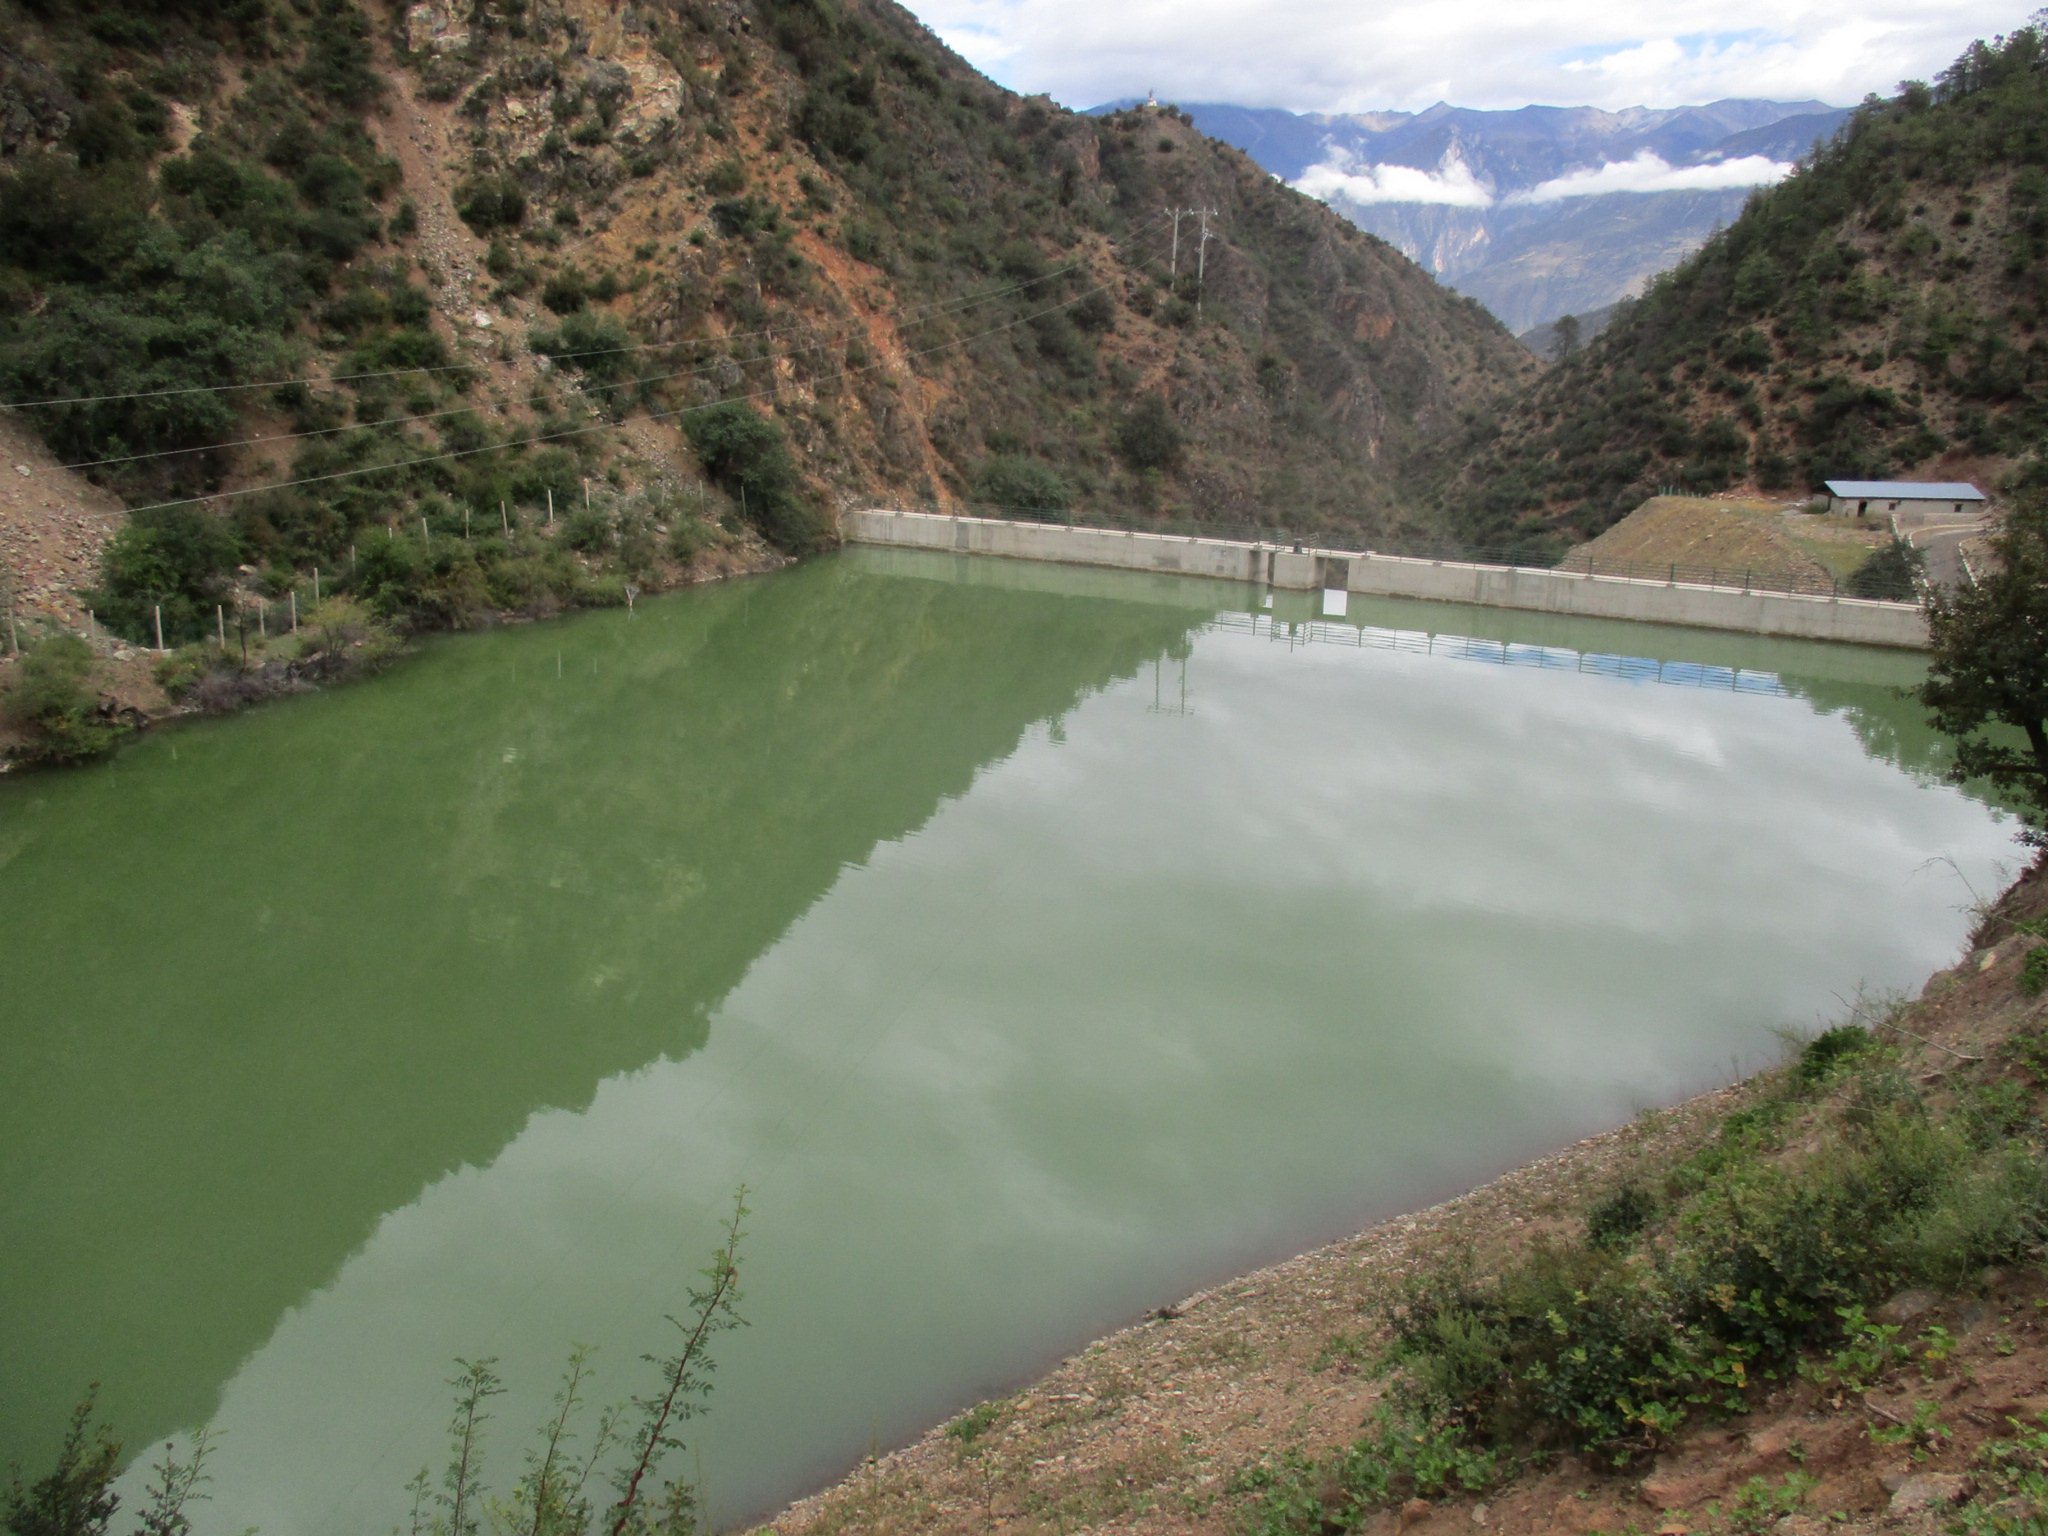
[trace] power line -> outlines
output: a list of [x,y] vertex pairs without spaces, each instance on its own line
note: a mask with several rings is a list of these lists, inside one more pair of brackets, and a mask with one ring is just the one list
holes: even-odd
[[[451,450],[387,464],[359,466],[344,470],[177,499],[130,508],[130,514],[157,511],[256,494],[463,459],[483,454],[563,441],[620,429],[625,423],[608,422],[465,449]],[[1113,285],[1105,282],[1051,306],[974,334],[904,353],[904,361],[968,345],[1067,308]],[[652,421],[683,417],[723,405],[771,398],[779,392],[776,385],[765,389],[659,412],[650,412],[640,419]],[[841,380],[877,372],[892,365],[887,360],[856,369],[844,369],[834,377]]]
[[[190,454],[198,454],[439,420],[475,411],[475,406],[464,404],[428,413],[198,445],[141,452],[59,465],[62,470],[77,471]],[[973,297],[899,311],[892,319],[899,325],[912,325],[977,308],[1063,275],[1085,264],[1080,258],[1047,274]],[[797,329],[786,326],[723,338],[706,338],[650,343],[599,352],[539,354],[560,361],[660,348],[718,344]],[[585,393],[610,394],[654,383],[713,372],[735,359],[728,358],[687,368],[606,384],[585,384]],[[743,363],[772,362],[829,350],[837,343],[825,340],[802,348],[737,360]],[[1129,244],[1162,220],[1154,219],[1121,242],[1111,242],[1112,251]],[[530,408],[545,402],[545,396],[532,395],[522,402]],[[865,328],[853,322],[839,329],[842,334],[853,334]],[[218,389],[254,388],[230,385]],[[114,396],[107,399],[142,397]]]
[[[94,404],[198,394],[281,388],[294,385],[339,384],[422,374],[435,374],[471,370],[475,364],[456,363],[370,371],[337,375],[319,375],[218,385],[191,385],[152,390],[0,402],[0,409],[20,410],[68,405]],[[780,334],[796,327],[778,326],[716,338],[689,338],[557,354],[558,361],[618,355],[669,347],[719,344]],[[1066,265],[998,291],[995,297],[1037,286],[1087,264],[1083,256]],[[1120,242],[1111,242],[1111,249],[1135,241],[1159,221],[1153,219]]]

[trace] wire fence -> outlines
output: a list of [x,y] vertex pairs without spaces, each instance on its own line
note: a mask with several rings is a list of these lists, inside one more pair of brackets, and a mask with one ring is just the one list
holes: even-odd
[[[1288,527],[1284,525],[1198,519],[1100,516],[1091,512],[1086,526],[1139,534],[1265,544],[1327,553],[1338,558],[1369,556],[1561,572],[1588,577],[1830,598],[1858,597],[1826,570],[1757,566],[1726,566],[1681,562],[1653,562],[1615,558],[1580,548],[1547,559],[1526,548],[1466,545],[1451,539]],[[945,506],[898,504],[892,510],[1069,526],[1073,521],[1062,514],[1041,509],[963,502]]]

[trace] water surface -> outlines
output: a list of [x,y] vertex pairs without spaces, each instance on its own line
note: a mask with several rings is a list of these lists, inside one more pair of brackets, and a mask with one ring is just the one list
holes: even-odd
[[1957,952],[1970,892],[1995,889],[2010,827],[1941,777],[1944,750],[1897,690],[1918,677],[1910,656],[1355,598],[1346,613],[1228,585],[866,550],[768,578],[558,623],[439,643],[384,680],[145,740],[106,769],[0,784],[1,995],[0,1458],[44,1459],[89,1380],[132,1449],[211,1419],[222,1438],[206,1525],[298,1536],[388,1528],[410,1474],[439,1455],[452,1357],[494,1355],[515,1391],[499,1403],[492,1468],[509,1475],[572,1342],[597,1345],[601,1397],[634,1391],[738,1183],[756,1191],[745,1268],[749,1330],[725,1340],[713,1413],[692,1439],[716,1509],[754,1513],[1194,1286],[1404,1209],[1769,1056],[1783,1027],[1812,1029],[1858,984],[1908,989]]

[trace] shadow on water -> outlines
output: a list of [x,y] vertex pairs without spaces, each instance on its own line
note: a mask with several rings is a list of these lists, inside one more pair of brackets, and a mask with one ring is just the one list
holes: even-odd
[[823,562],[786,575],[573,621],[440,644],[378,683],[143,742],[107,769],[28,780],[0,791],[0,926],[12,957],[1,1005],[4,1193],[0,1198],[1,1456],[41,1462],[86,1383],[104,1377],[103,1406],[132,1446],[209,1417],[215,1391],[290,1306],[326,1281],[378,1220],[449,1168],[488,1162],[537,1108],[584,1106],[603,1079],[704,1045],[711,1009],[845,868],[916,828],[1041,722],[1184,641],[1209,610],[1073,594],[1048,624],[1044,597],[957,584],[880,581],[850,564]]

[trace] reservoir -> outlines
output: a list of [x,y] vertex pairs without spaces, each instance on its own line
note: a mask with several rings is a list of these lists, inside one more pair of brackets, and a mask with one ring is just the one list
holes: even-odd
[[1908,698],[1922,663],[1906,654],[1402,602],[889,550],[856,550],[775,575],[548,624],[434,642],[382,680],[144,739],[104,768],[0,781],[0,1456],[40,1475],[88,1383],[133,1457],[210,1421],[219,1440],[199,1529],[347,1536],[402,1521],[409,1477],[443,1463],[456,1357],[497,1359],[485,1481],[508,1488],[574,1345],[593,1346],[599,1404],[643,1391],[738,1186],[750,1188],[742,1330],[719,1339],[717,1388],[681,1462],[727,1521],[762,1512],[1193,1289],[1462,1189],[1508,1166],[1775,1059],[1783,1034],[1833,1023],[1856,991],[1910,990],[1947,962],[2017,859],[2008,818],[1942,778],[1947,753]]

